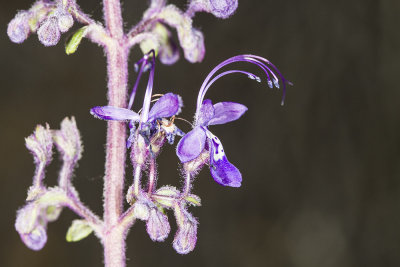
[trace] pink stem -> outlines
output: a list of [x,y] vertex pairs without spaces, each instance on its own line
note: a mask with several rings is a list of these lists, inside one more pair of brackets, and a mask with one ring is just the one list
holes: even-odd
[[[122,214],[123,204],[124,172],[126,153],[126,148],[125,144],[126,136],[125,122],[108,121],[107,138],[104,189],[104,234],[103,239],[105,267],[125,267],[125,233],[119,226],[119,218]],[[108,105],[118,107],[126,107],[127,95],[127,81],[128,75],[127,68],[127,64],[129,52],[125,41],[125,37],[123,33],[123,26],[120,2],[119,0],[103,0],[105,24],[112,41],[106,45],[108,80]]]

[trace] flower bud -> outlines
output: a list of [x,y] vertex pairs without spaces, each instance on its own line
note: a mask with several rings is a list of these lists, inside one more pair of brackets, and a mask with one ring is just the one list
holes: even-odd
[[238,0],[192,0],[189,5],[189,9],[185,12],[191,17],[193,17],[196,12],[198,12],[202,11],[211,13],[216,17],[225,19],[232,15],[234,13],[238,6]]
[[61,36],[60,30],[58,26],[58,21],[57,17],[53,16],[50,16],[42,23],[37,32],[39,40],[44,46],[52,46],[56,45],[59,41]]
[[42,249],[45,244],[47,240],[47,236],[45,228],[42,224],[46,224],[46,221],[41,220],[40,215],[40,208],[38,204],[30,203],[18,211],[16,220],[15,225],[16,230],[20,235],[21,239],[25,244],[28,247],[33,250],[38,250]]
[[182,13],[179,9],[172,5],[165,7],[159,16],[165,23],[172,27],[176,28],[180,44],[184,51],[185,58],[190,62],[194,63],[202,61],[204,57],[205,52],[204,39],[203,35],[200,31],[193,28],[192,24],[192,20],[190,16],[186,13]]
[[50,128],[47,124],[45,129],[42,125],[38,125],[35,130],[34,133],[25,139],[26,146],[34,156],[35,163],[43,162],[48,163],[52,160],[52,153],[53,141]]
[[33,250],[37,251],[42,249],[46,243],[47,241],[47,235],[45,227],[41,225],[38,225],[38,226],[31,231],[32,232],[20,234],[21,239],[27,247]]
[[59,151],[63,156],[63,160],[73,161],[75,162],[81,158],[82,146],[80,134],[76,124],[75,117],[70,118],[72,119],[66,118],[61,122],[61,129],[54,132],[54,141]]
[[211,13],[215,16],[219,18],[223,18],[224,19],[229,17],[230,16],[234,13],[238,6],[238,0],[209,0],[211,8]]
[[21,234],[24,233],[28,233],[33,230],[37,222],[37,219],[39,215],[39,206],[33,203],[30,203],[25,206],[19,210],[18,209],[15,225],[16,230]]
[[180,254],[186,254],[192,251],[195,247],[197,239],[197,231],[198,223],[196,219],[189,213],[187,211],[183,211],[184,217],[183,223],[178,223],[178,230],[176,234],[173,242],[173,246],[176,251]]
[[168,221],[168,216],[163,213],[156,207],[152,208],[151,208],[149,217],[146,225],[147,227],[147,232],[152,240],[155,241],[159,241],[159,242],[163,241],[168,237],[170,230],[170,225]]
[[28,37],[30,33],[29,18],[29,12],[27,11],[23,11],[19,13],[9,22],[8,26],[7,33],[11,41],[15,43],[21,43],[25,41]]
[[58,20],[58,26],[59,30],[63,33],[67,32],[73,25],[74,21],[72,16],[71,14],[67,12],[64,12],[57,16]]

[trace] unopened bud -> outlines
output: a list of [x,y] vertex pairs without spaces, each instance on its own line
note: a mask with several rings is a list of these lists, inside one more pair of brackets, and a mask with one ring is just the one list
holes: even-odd
[[54,132],[54,141],[59,151],[63,156],[64,160],[74,161],[75,162],[81,158],[82,150],[82,146],[80,134],[76,124],[75,118],[73,116],[70,120],[67,116],[61,123],[61,129]]
[[30,203],[18,211],[16,220],[15,224],[15,228],[20,235],[21,239],[25,244],[28,247],[33,250],[38,250],[42,249],[45,244],[47,240],[47,236],[45,228],[41,223],[47,223],[40,220],[40,208],[38,204]]
[[211,12],[214,16],[225,19],[232,15],[234,13],[238,6],[238,0],[210,0]]
[[57,17],[58,19],[58,26],[59,30],[63,33],[67,32],[73,25],[74,21],[72,16],[71,14],[67,12],[63,12]]
[[57,17],[53,16],[50,16],[42,23],[37,32],[39,40],[44,46],[53,46],[57,44],[59,42],[61,34],[58,25],[58,21]]
[[52,153],[53,141],[49,125],[46,125],[46,128],[40,125],[38,125],[35,130],[34,133],[25,139],[26,146],[30,151],[33,155],[36,163],[42,162],[49,163],[52,158]]
[[38,225],[38,226],[31,231],[32,232],[20,234],[21,239],[27,247],[33,250],[37,251],[42,249],[46,243],[47,241],[47,235],[45,227],[41,225]]
[[179,30],[178,31],[178,35],[181,43],[182,49],[183,47],[185,57],[189,62],[193,63],[200,62],[203,60],[205,53],[204,37],[203,35],[199,30],[193,29],[189,32],[188,32],[183,28]]
[[8,26],[7,33],[11,41],[15,43],[21,43],[25,41],[28,37],[30,33],[29,18],[29,12],[27,11],[23,11],[19,13],[9,22]]
[[183,223],[178,223],[178,230],[176,234],[173,242],[173,246],[176,251],[180,254],[186,254],[194,250],[197,240],[197,231],[198,223],[196,219],[189,213],[187,211],[183,211],[184,216],[184,220]]
[[211,13],[216,17],[225,19],[232,15],[234,13],[238,6],[238,0],[192,0],[189,5],[188,10],[185,12],[191,17],[193,17],[196,12],[200,12],[202,11]]
[[150,210],[150,214],[146,225],[147,227],[147,231],[150,237],[153,241],[158,241],[160,242],[165,240],[168,236],[170,232],[170,225],[168,221],[168,216],[163,213],[156,207],[155,207]]

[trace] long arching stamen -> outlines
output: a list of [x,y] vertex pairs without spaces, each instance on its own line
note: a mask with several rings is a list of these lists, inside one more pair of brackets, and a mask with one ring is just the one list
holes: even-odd
[[262,57],[254,55],[250,55],[256,59],[263,61],[270,65],[278,74],[280,77],[282,81],[283,86],[282,93],[283,93],[282,98],[281,105],[285,104],[284,103],[285,98],[286,94],[286,83],[290,85],[293,85],[290,81],[286,80],[282,74],[277,67],[268,60]]
[[131,109],[133,104],[137,89],[140,79],[143,73],[144,68],[147,63],[147,55],[144,56],[145,60],[141,60],[142,62],[139,71],[138,75],[131,93],[127,109]]
[[[254,58],[253,59],[253,55],[242,55],[234,57],[233,57],[225,61],[215,68],[213,69],[216,70],[225,66],[232,63],[237,62],[243,61],[247,62],[252,63],[260,67],[264,72],[267,75],[268,85],[271,89],[273,87],[273,83],[277,88],[279,88],[279,81],[275,74],[273,72],[267,65],[260,61]],[[207,85],[209,80],[210,79],[206,79],[207,83],[203,83],[202,87],[203,88],[199,90],[202,91],[202,95],[199,94],[198,103],[196,104],[201,105],[207,90],[204,88],[209,88]],[[273,76],[273,82],[270,78],[269,74],[270,72]],[[263,58],[259,57],[259,58],[263,59],[264,62],[269,63],[269,61]],[[277,72],[281,75],[279,71]]]
[[[241,55],[232,57],[224,61],[215,67],[208,75],[204,81],[199,91],[199,96],[198,94],[196,113],[198,113],[205,95],[209,87],[210,80],[217,71],[223,67],[229,64],[236,62],[248,62],[256,65],[260,67],[264,72],[267,76],[268,82],[269,87],[272,87],[273,83],[279,89],[279,80],[274,72],[275,71],[281,79],[283,84],[283,90],[282,105],[283,103],[286,92],[285,82],[291,83],[287,81],[276,67],[268,60],[264,58],[253,55],[248,54],[244,55]],[[272,71],[268,66],[268,65],[272,67],[274,71]],[[269,73],[272,75],[272,82]],[[214,82],[216,79],[211,80]]]
[[155,54],[154,50],[151,50],[149,54],[152,53],[151,69],[150,71],[149,78],[147,86],[144,100],[143,105],[143,111],[141,115],[141,119],[140,122],[146,122],[148,119],[148,114],[149,112],[151,99],[153,86],[154,79],[155,63]]

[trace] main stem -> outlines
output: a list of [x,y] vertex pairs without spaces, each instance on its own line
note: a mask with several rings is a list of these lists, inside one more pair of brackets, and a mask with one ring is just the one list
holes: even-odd
[[[104,234],[103,239],[105,267],[125,267],[125,233],[119,226],[118,221],[122,213],[123,205],[124,172],[126,153],[126,133],[125,124],[121,122],[108,121],[106,152],[105,174],[104,183]],[[127,85],[128,72],[127,71],[128,51],[123,31],[123,24],[121,12],[121,8],[119,0],[103,0],[105,25],[109,34],[112,38],[111,42],[107,44],[105,48],[107,59],[108,87],[108,105],[118,107],[126,107]]]

